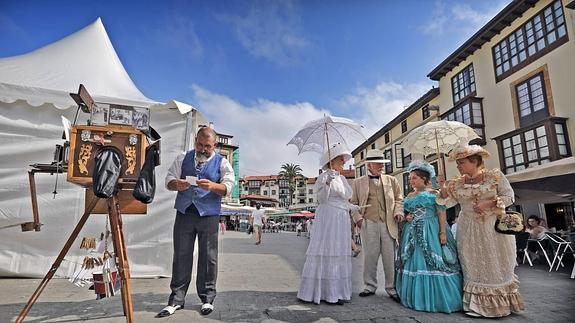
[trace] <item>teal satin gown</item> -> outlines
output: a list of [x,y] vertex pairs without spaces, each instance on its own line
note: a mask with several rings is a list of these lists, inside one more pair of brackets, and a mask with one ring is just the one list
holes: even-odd
[[437,209],[445,207],[435,204],[436,195],[430,192],[422,192],[412,197],[404,198],[404,210],[414,215],[413,221],[404,223],[401,233],[401,242],[398,255],[396,259],[396,289],[403,305],[409,308],[420,311],[450,313],[462,310],[462,277],[461,268],[457,257],[456,242],[446,223],[447,245],[442,249],[439,239],[439,219],[437,213]]

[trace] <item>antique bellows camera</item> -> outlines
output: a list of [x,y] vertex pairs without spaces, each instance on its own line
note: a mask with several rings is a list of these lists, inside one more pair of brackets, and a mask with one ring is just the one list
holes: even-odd
[[[148,157],[148,168],[152,168],[159,164],[159,142],[149,147],[147,134],[150,135],[149,118],[149,110],[144,108],[102,103],[93,103],[90,109],[90,117],[88,125],[72,125],[70,129],[70,147],[67,174],[67,181],[86,187],[86,206],[94,197],[107,198],[115,194],[120,206],[121,213],[138,214],[146,214],[146,205],[134,198],[132,192],[137,186],[143,168]],[[105,201],[99,201],[92,213],[108,213]],[[81,104],[89,104],[89,100],[81,98]],[[79,94],[83,93],[81,88]]]

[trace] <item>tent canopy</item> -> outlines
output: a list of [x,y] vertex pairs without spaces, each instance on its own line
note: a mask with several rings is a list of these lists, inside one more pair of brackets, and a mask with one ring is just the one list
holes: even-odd
[[77,92],[79,84],[84,84],[96,101],[147,107],[158,103],[146,97],[137,88],[124,68],[108,36],[100,18],[97,18],[92,24],[60,40],[26,54],[0,59],[0,102],[12,103],[18,100],[24,100],[33,106],[39,106],[46,103],[51,104],[61,109],[77,106],[68,94]]
[[[84,212],[84,189],[63,179],[62,174],[58,183],[57,196],[53,196],[56,175],[38,174],[35,180],[42,231],[33,233],[22,233],[17,224],[30,221],[32,217],[28,179],[29,163],[48,162],[53,158],[55,144],[62,144],[61,116],[73,121],[77,106],[68,93],[77,93],[79,84],[84,84],[96,102],[102,102],[150,108],[151,125],[162,135],[162,163],[155,169],[157,186],[154,202],[148,205],[147,216],[122,214],[132,277],[169,276],[171,272],[172,234],[175,193],[164,188],[162,184],[172,161],[188,147],[191,134],[195,132],[202,117],[192,106],[172,100],[166,104],[157,103],[143,95],[134,84],[120,61],[99,18],[90,25],[52,44],[26,54],[0,59],[0,148],[0,245],[0,276],[41,277],[47,272],[72,229]],[[68,253],[56,275],[70,277],[78,271],[87,252],[74,246]],[[98,237],[106,228],[106,216],[91,216],[82,229],[81,236]],[[86,115],[81,113],[79,123],[86,121]]]

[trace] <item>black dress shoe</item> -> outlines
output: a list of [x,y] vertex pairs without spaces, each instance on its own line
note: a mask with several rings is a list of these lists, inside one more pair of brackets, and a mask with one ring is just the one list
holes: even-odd
[[359,295],[361,297],[365,297],[370,296],[375,294],[375,291],[363,290],[365,291],[360,292]]
[[175,313],[175,311],[179,310],[183,308],[183,305],[168,305],[158,313],[155,317],[157,318],[161,318],[169,316]]
[[203,315],[208,315],[213,312],[214,306],[210,303],[204,303],[201,308],[200,313]]
[[336,302],[331,302],[325,301],[326,304],[333,305],[344,305],[344,301],[340,299],[341,300],[339,300]]

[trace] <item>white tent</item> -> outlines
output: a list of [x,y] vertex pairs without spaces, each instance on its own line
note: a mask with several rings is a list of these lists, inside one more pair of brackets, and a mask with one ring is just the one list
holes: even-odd
[[[56,144],[62,144],[61,115],[73,121],[77,106],[68,94],[77,92],[79,84],[84,84],[97,102],[123,104],[150,108],[150,123],[162,137],[162,164],[156,168],[157,189],[154,202],[148,206],[148,215],[123,215],[125,235],[132,277],[167,276],[171,274],[173,209],[174,193],[166,190],[163,185],[166,172],[176,155],[187,148],[198,125],[199,113],[189,105],[174,101],[164,104],[149,99],[138,90],[123,67],[99,18],[95,22],[81,30],[45,47],[23,55],[0,59],[0,271],[0,276],[44,276],[84,211],[84,189],[66,181],[64,175],[59,175],[57,193],[55,199],[53,194],[56,175],[36,174],[36,182],[40,220],[44,224],[40,232],[21,232],[20,227],[11,225],[32,221],[32,214],[28,180],[29,164],[51,162]],[[68,276],[75,270],[86,253],[79,249],[80,238],[86,236],[98,237],[105,228],[105,216],[92,215],[57,273],[60,276]],[[79,124],[85,124],[86,116],[81,113]]]

